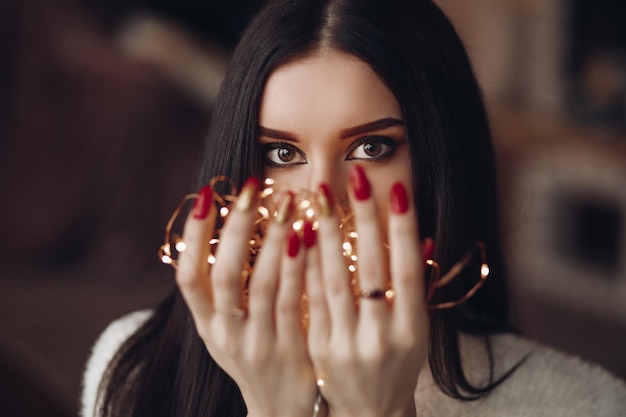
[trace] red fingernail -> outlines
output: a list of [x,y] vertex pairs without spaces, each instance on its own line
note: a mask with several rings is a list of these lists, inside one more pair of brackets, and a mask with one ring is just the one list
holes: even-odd
[[355,196],[356,200],[363,201],[369,199],[371,192],[369,181],[368,181],[364,171],[360,166],[355,166],[350,172],[349,176],[349,180]]
[[307,221],[304,223],[303,230],[303,239],[305,246],[307,249],[312,247],[315,245],[317,236],[317,231],[313,229],[313,226],[311,222]]
[[193,207],[193,218],[201,220],[206,218],[210,210],[212,202],[212,190],[210,186],[206,185],[199,192]]
[[432,239],[430,238],[426,238],[423,242],[423,252],[424,262],[425,262],[433,257],[432,256],[434,249],[434,243]]
[[407,212],[409,207],[409,202],[407,193],[406,189],[402,183],[396,182],[392,187],[390,197],[390,207],[392,211],[396,214],[403,214]]
[[300,246],[300,239],[296,231],[292,229],[289,233],[287,237],[288,241],[288,256],[292,258],[295,258],[298,254]]

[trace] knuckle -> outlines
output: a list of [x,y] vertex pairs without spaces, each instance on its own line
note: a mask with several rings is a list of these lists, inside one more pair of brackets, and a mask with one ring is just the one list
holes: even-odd
[[231,274],[223,269],[215,269],[211,274],[211,280],[215,289],[218,290],[226,290],[230,288],[232,279],[231,278]]
[[178,270],[175,277],[177,285],[182,288],[187,289],[192,289],[197,288],[200,282],[200,275],[198,271],[189,268],[181,265]]
[[277,304],[277,314],[282,315],[294,315],[299,314],[300,310],[300,305],[298,301],[289,297],[288,299],[284,299],[280,300]]
[[309,309],[314,310],[319,310],[325,308],[325,300],[323,296],[319,293],[314,293],[316,294],[309,293],[308,298],[308,303]]
[[404,287],[409,286],[415,283],[416,281],[416,276],[417,274],[413,272],[415,271],[401,270],[398,275],[393,278],[395,282]]
[[251,291],[256,298],[260,297],[265,299],[269,297],[273,296],[275,291],[273,283],[267,280],[261,279],[252,279],[251,287]]

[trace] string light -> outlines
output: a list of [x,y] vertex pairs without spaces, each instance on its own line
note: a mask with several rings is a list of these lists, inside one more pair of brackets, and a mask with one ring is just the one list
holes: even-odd
[[[255,259],[262,249],[267,227],[277,212],[281,191],[277,183],[271,178],[266,178],[263,183],[264,187],[259,193],[259,202],[253,235],[249,241],[249,257],[241,274],[244,291],[243,298],[247,300],[248,279],[252,274]],[[459,275],[469,264],[476,251],[480,252],[482,262],[480,266],[480,279],[464,296],[457,300],[427,306],[432,310],[450,308],[465,302],[478,290],[490,273],[483,242],[477,241],[468,251],[445,275],[441,276],[438,263],[430,258],[425,264],[434,270],[426,294],[427,303],[432,299],[436,290],[444,286]],[[358,256],[357,252],[358,240],[358,233],[356,232],[351,211],[347,207],[338,206],[333,208],[339,217],[340,229],[343,235],[342,252],[351,276],[351,284],[355,297],[355,303],[358,304],[360,291],[357,272]],[[212,178],[210,185],[213,190],[213,198],[222,219],[215,231],[214,237],[209,241],[210,251],[206,261],[211,265],[215,264],[217,247],[220,241],[219,236],[223,225],[237,199],[237,187],[231,179],[223,176]],[[185,196],[172,215],[166,227],[164,242],[161,246],[158,253],[162,263],[177,268],[178,255],[186,250],[186,245],[181,236],[173,231],[174,224],[186,203],[198,197],[197,193]],[[304,227],[305,220],[311,222],[315,231],[320,227],[316,217],[315,194],[309,190],[294,193],[295,221],[291,224],[294,230],[301,233]],[[220,194],[215,191],[217,182],[228,184],[229,192]],[[391,302],[396,295],[391,282],[389,287],[385,292],[385,298]],[[305,294],[302,300],[302,315],[308,319],[308,301]],[[172,243],[176,251],[172,252]],[[390,250],[389,245],[383,245]]]

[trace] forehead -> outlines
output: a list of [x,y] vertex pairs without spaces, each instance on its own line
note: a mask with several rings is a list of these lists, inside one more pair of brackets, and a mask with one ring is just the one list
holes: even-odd
[[269,77],[265,86],[259,116],[261,125],[268,127],[280,127],[273,124],[302,124],[303,118],[327,124],[357,124],[380,118],[391,117],[401,119],[401,113],[396,98],[379,77],[368,64],[352,55],[334,50],[322,50],[294,60],[277,68]]

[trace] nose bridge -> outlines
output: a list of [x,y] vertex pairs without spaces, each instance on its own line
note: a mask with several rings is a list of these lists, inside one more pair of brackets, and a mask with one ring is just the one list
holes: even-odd
[[335,157],[321,156],[312,161],[311,172],[307,186],[308,190],[316,191],[320,184],[324,183],[328,185],[337,199],[337,201],[343,200],[346,192],[347,173],[347,169],[345,161],[340,160]]

